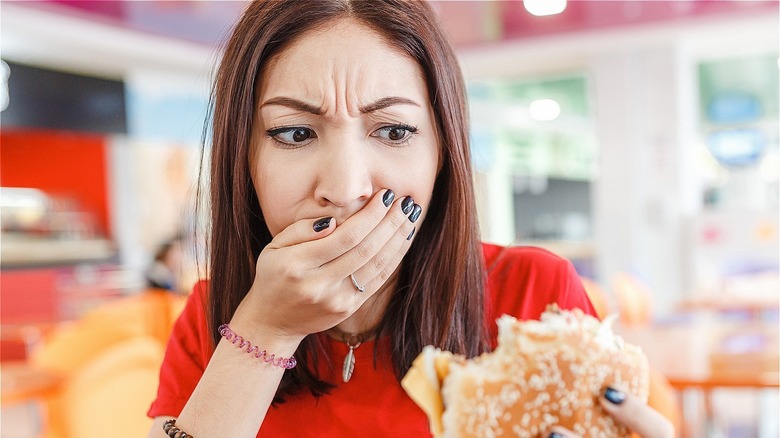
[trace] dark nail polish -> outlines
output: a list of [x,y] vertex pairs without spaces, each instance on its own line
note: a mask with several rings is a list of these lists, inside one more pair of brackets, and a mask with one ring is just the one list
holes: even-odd
[[553,433],[550,433],[549,438],[564,438],[564,436],[559,433],[555,432],[551,432]]
[[387,207],[389,207],[392,203],[395,197],[395,195],[393,191],[389,189],[384,193],[384,194],[382,198],[383,204]]
[[407,237],[406,241],[411,240],[411,239],[415,233],[416,229],[416,226],[410,233]]
[[414,204],[414,199],[410,196],[406,196],[402,201],[401,206],[402,212],[406,215],[407,215],[412,211]]
[[605,391],[604,396],[607,400],[616,405],[620,405],[624,402],[626,397],[624,393],[615,389],[608,387]]
[[422,209],[418,204],[414,204],[413,209],[410,215],[409,216],[409,220],[413,223],[417,221],[421,213]]
[[315,232],[319,232],[329,227],[332,219],[332,217],[326,217],[316,220],[313,225],[313,229]]

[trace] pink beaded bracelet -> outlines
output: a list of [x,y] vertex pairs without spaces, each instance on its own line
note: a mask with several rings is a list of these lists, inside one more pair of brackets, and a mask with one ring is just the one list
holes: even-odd
[[261,350],[256,346],[252,346],[250,341],[246,340],[235,332],[226,324],[222,324],[218,329],[220,335],[235,345],[236,343],[239,349],[244,349],[246,346],[246,352],[254,355],[256,359],[261,359],[265,362],[286,369],[292,369],[297,365],[297,361],[294,357],[286,358],[276,358],[274,354],[270,354],[269,356],[266,350]]

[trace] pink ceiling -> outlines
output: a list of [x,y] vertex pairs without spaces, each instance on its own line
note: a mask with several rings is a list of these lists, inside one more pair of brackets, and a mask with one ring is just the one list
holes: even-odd
[[[521,0],[498,1],[433,1],[454,44],[460,47],[546,35],[578,32],[596,29],[643,25],[654,22],[673,20],[689,21],[708,16],[746,12],[778,13],[778,0],[652,0],[648,1],[638,0],[570,0],[564,12],[555,16],[536,17],[525,11]],[[133,29],[180,38],[193,42],[212,45],[221,41],[235,19],[245,5],[245,1],[102,1],[46,0],[24,4],[57,10],[63,13],[76,14]]]
[[746,1],[742,0],[648,0],[605,0],[569,0],[566,8],[562,14],[542,17],[533,16],[524,9],[522,0],[504,0],[506,1],[438,2],[437,6],[453,41],[458,46],[469,46],[498,41],[511,40],[548,35],[580,32],[597,29],[636,26],[665,21],[679,21],[688,22],[710,16],[744,13],[768,13],[777,15],[779,2],[775,0]]

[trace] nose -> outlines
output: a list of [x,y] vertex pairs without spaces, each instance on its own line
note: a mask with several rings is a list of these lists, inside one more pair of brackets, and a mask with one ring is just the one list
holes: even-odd
[[357,211],[367,203],[374,191],[372,176],[372,161],[366,146],[356,141],[348,142],[343,140],[335,144],[323,144],[317,170],[317,183],[314,194],[318,204],[324,207],[337,207],[345,210],[343,214],[350,215]]

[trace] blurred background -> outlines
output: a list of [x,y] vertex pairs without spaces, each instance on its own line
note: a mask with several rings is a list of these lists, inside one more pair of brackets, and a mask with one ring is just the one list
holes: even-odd
[[[654,371],[651,403],[676,423],[680,437],[778,437],[778,298],[780,294],[780,167],[779,9],[777,1],[722,0],[632,1],[499,1],[432,2],[454,44],[466,78],[470,102],[473,159],[483,240],[500,243],[542,246],[573,261],[601,315],[620,313],[616,331],[645,349]],[[203,267],[203,218],[194,215],[200,148],[210,83],[223,39],[246,3],[239,1],[4,1],[0,5],[0,214],[0,291],[2,398],[1,437],[95,437],[108,428],[123,436],[144,436],[151,422],[143,416],[156,390],[157,372],[170,326]]]

